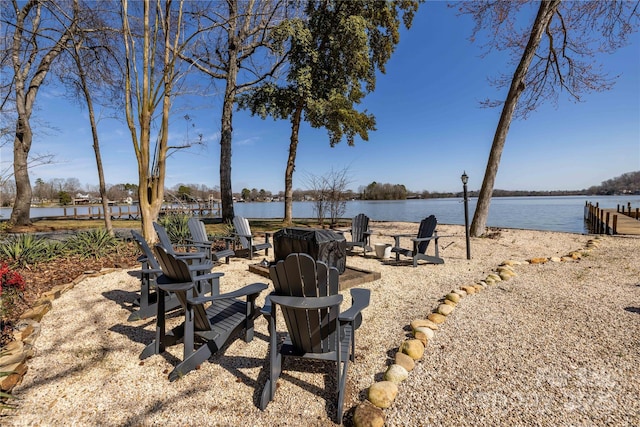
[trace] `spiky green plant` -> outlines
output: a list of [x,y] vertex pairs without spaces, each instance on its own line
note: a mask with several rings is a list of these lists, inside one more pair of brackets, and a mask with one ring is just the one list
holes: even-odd
[[84,231],[78,233],[69,238],[65,243],[65,248],[68,253],[78,255],[85,258],[92,257],[96,259],[116,251],[121,243],[119,239],[109,234],[107,230],[103,228]]
[[11,235],[4,240],[0,245],[0,259],[16,267],[23,267],[40,262],[48,261],[59,255],[61,250],[60,244],[56,242],[51,242],[42,237],[39,237],[33,234],[24,233]]
[[188,220],[190,219],[190,215],[183,213],[173,213],[164,216],[158,219],[158,223],[165,228],[170,239],[173,243],[178,245],[187,243],[191,236],[188,226]]

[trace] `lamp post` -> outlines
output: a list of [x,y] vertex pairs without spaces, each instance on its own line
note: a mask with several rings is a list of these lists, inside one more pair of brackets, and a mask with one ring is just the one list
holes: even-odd
[[471,259],[470,250],[469,226],[468,211],[468,203],[467,188],[468,178],[467,173],[463,171],[461,178],[463,185],[463,198],[464,204],[465,224],[466,246],[466,256],[469,261]]

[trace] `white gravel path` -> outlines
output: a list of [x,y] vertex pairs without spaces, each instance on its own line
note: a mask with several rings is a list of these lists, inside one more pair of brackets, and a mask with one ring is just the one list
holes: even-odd
[[[393,405],[385,410],[386,426],[546,425],[640,425],[640,238],[608,237],[579,261],[515,266],[518,276],[463,299],[429,343],[424,356],[402,384]],[[267,336],[266,320],[256,320],[256,337],[250,344],[238,338],[199,369],[172,383],[165,377],[182,353],[181,345],[141,362],[137,356],[153,336],[154,320],[126,322],[135,292],[140,288],[134,272],[123,271],[85,280],[55,301],[41,324],[41,334],[36,343],[36,352],[22,383],[14,390],[20,409],[0,419],[0,425],[77,426],[217,425],[224,426],[330,426],[335,415],[333,371],[323,364],[286,363],[275,399],[263,412],[255,406],[266,374]],[[348,256],[347,265],[381,272],[382,279],[359,286],[372,290],[371,305],[365,310],[363,326],[357,331],[357,361],[350,366],[344,424],[351,424],[352,409],[366,397],[366,389],[381,378],[401,342],[409,335],[409,321],[427,316],[447,292],[483,279],[504,260],[559,256],[584,248],[591,235],[501,229],[492,237],[471,240],[472,260],[466,260],[463,226],[439,225],[440,247],[445,265],[398,266],[372,257]],[[248,271],[248,260],[235,259],[228,265],[221,265],[223,292],[257,281],[270,282]],[[393,242],[389,235],[398,232],[417,232],[417,223],[374,223],[373,242]],[[345,307],[351,303],[345,290]]]

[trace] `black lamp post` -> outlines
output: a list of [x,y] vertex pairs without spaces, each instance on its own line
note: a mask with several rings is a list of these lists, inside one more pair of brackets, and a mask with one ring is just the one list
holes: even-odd
[[472,259],[471,258],[470,251],[469,224],[468,213],[468,202],[467,189],[468,177],[465,171],[461,177],[463,185],[463,197],[464,205],[465,223],[466,245],[466,255],[468,260]]

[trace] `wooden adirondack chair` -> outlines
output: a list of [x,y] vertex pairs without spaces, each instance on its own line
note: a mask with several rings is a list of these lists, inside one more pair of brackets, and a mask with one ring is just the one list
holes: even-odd
[[[399,254],[413,258],[413,267],[417,267],[417,260],[423,260],[433,264],[443,264],[444,260],[439,257],[438,240],[439,237],[436,230],[437,221],[434,215],[430,216],[422,220],[416,238],[409,234],[403,234],[393,235],[396,244],[390,250],[396,253],[396,262],[399,262]],[[405,249],[400,246],[400,239],[403,237],[410,237],[413,244],[413,249]],[[425,254],[429,244],[434,239],[435,253],[435,257]]]
[[176,252],[173,244],[165,228],[161,225],[155,222],[154,221],[153,226],[156,232],[161,246],[162,246],[170,253],[184,260],[189,264],[196,264],[208,262],[209,258],[207,253],[204,248],[200,245],[186,244],[188,245],[179,245],[188,249],[196,249],[196,252]]
[[345,230],[351,233],[351,241],[347,241],[347,247],[351,250],[357,246],[363,248],[363,255],[366,256],[367,251],[371,251],[372,249],[369,245],[370,236],[372,232],[369,228],[369,217],[362,213],[360,213],[353,218],[350,230]]
[[[270,345],[269,350],[269,376],[261,395],[260,408],[265,409],[269,402],[274,399],[277,381],[281,373],[282,357],[294,357],[336,362],[337,395],[337,419],[339,423],[342,419],[344,394],[349,362],[354,361],[355,345],[355,330],[360,326],[362,319],[361,311],[369,305],[370,289],[350,289],[353,300],[352,306],[343,313],[339,312],[343,296],[338,293],[339,270],[302,253],[294,253],[270,267],[270,275],[276,290],[268,296],[262,312],[269,322]],[[288,336],[279,348],[276,326],[276,309],[278,305],[284,317],[288,332]]]
[[[156,245],[155,252],[163,272],[157,280],[159,299],[155,340],[146,347],[140,355],[140,359],[164,352],[165,348],[182,341],[184,345],[183,359],[169,374],[169,380],[174,381],[200,365],[221,348],[235,335],[244,329],[246,342],[253,340],[254,320],[260,309],[255,305],[255,300],[268,286],[263,283],[254,283],[232,292],[220,295],[218,287],[212,285],[212,294],[208,296],[197,296],[197,283],[217,275],[194,276],[185,261],[168,252],[162,245]],[[185,321],[170,332],[166,332],[165,316],[162,308],[165,293],[172,293],[176,296],[185,310]],[[206,302],[211,304],[205,308]],[[244,301],[239,298],[245,297]]]
[[[138,259],[141,264],[141,287],[140,296],[134,302],[140,309],[131,313],[127,321],[134,321],[144,319],[156,315],[157,305],[157,293],[155,289],[157,276],[158,278],[162,272],[161,268],[143,236],[132,229],[131,234],[142,253]],[[171,310],[177,308],[180,304],[176,297],[169,295],[165,301],[165,310]]]
[[[129,316],[128,321],[135,321],[155,316],[157,311],[157,299],[156,280],[162,273],[161,268],[151,249],[143,236],[134,230],[131,230],[132,237],[136,242],[142,253],[138,259],[141,263],[141,288],[140,297],[135,300],[134,304],[139,306],[139,310],[135,311]],[[200,264],[189,265],[190,271],[197,275],[205,273],[211,273],[214,263],[208,262]],[[167,295],[165,298],[165,311],[167,312],[180,307],[180,303],[175,295]],[[204,293],[210,293],[211,289],[210,282],[216,280],[215,287],[219,288],[218,279],[210,276],[209,279],[203,282],[201,287]],[[224,273],[216,273],[218,277],[222,277]]]
[[268,256],[268,251],[272,246],[269,240],[272,233],[265,233],[265,242],[258,244],[254,242],[249,223],[247,219],[243,217],[235,216],[233,219],[233,223],[235,230],[235,234],[239,240],[242,247],[248,250],[249,256],[248,254],[249,259],[252,259],[254,253],[265,249],[265,256]]
[[214,242],[208,239],[204,222],[192,216],[188,221],[188,225],[191,235],[190,243],[202,248],[207,254],[208,258],[214,261],[218,261],[224,258],[227,265],[230,261],[230,257],[234,256],[235,252],[230,247],[230,239],[225,237],[225,249],[218,251],[212,251],[212,245]]

